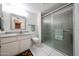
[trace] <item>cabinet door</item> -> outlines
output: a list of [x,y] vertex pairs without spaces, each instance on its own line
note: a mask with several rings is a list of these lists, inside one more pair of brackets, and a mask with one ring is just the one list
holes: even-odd
[[4,56],[4,55],[6,56],[9,55],[7,56],[14,55],[18,54],[19,50],[19,42],[18,41],[16,42],[9,43],[2,45],[1,46],[1,55]]
[[22,52],[30,48],[31,46],[31,39],[24,39],[26,40],[21,40],[21,47],[20,50],[21,48],[20,52]]

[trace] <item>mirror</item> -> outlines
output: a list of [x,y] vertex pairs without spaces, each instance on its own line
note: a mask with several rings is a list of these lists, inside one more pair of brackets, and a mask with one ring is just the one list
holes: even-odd
[[26,30],[26,18],[25,17],[12,14],[11,15],[11,23],[10,21],[11,25],[10,23],[11,27],[10,25],[11,29],[12,30]]

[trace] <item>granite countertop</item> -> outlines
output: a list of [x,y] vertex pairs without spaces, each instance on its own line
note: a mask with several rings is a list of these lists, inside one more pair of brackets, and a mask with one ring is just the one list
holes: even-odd
[[25,35],[30,35],[34,33],[35,32],[30,32],[28,33],[19,33],[7,34],[0,34],[1,39],[3,37],[9,37],[14,36]]

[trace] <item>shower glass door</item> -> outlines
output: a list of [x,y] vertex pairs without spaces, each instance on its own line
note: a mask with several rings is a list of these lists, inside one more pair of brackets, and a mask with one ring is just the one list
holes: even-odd
[[55,14],[57,13],[49,15],[43,18],[42,21],[42,42],[49,46],[49,47],[54,48],[68,55],[73,55],[73,11],[71,8],[70,10],[60,13]]
[[53,39],[52,37],[53,43],[52,42],[53,46],[53,47],[59,50],[68,55],[73,55],[73,10],[68,10],[68,11],[58,14],[52,16],[53,21],[52,32],[53,33],[54,31],[54,36],[51,36],[55,38]]
[[42,42],[44,42],[46,44],[50,45],[49,42],[51,42],[52,37],[50,36],[52,36],[51,33],[52,35],[51,30],[51,16],[50,15],[45,17],[42,19]]

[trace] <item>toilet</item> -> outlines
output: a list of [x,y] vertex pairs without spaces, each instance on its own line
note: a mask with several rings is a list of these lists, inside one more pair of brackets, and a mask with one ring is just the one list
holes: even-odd
[[40,44],[40,41],[38,37],[33,37],[32,40],[34,45],[39,46],[40,46],[41,42]]

